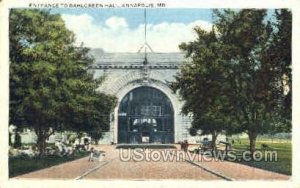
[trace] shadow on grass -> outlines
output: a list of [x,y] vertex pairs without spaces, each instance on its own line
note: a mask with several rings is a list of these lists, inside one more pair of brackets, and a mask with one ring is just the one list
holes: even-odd
[[[291,143],[268,143],[268,147],[269,145],[271,149],[271,151],[276,151],[277,153],[277,161],[275,161],[265,160],[265,155],[261,161],[252,161],[254,160],[248,161],[243,160],[239,161],[233,161],[235,162],[246,165],[258,168],[275,172],[287,175],[291,175],[292,173],[292,148]],[[248,146],[248,145],[247,141],[246,143],[238,144],[234,145],[233,148],[241,150],[247,150]],[[257,145],[258,147],[265,142],[258,142]],[[259,148],[256,149],[259,151],[264,151]]]
[[88,152],[84,151],[81,151],[72,156],[64,156],[50,155],[39,157],[30,157],[26,155],[22,155],[15,157],[10,157],[9,160],[9,176],[10,178],[24,174],[31,172],[49,167],[78,159],[84,157],[88,155]]

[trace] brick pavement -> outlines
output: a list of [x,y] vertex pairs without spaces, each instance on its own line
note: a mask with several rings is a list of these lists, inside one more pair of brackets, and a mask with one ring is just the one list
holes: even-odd
[[[89,162],[87,157],[48,168],[22,175],[14,178],[15,179],[31,178],[46,179],[74,179],[86,172],[104,163],[108,163],[98,169],[85,176],[84,179],[193,179],[216,180],[221,178],[187,162],[170,162],[172,161],[166,162],[161,161],[155,162],[150,162],[144,161],[138,162],[132,161],[126,162],[119,160],[119,151],[112,146],[108,145],[101,145],[97,148],[106,152],[106,156],[104,160],[100,162]],[[248,166],[226,161],[199,162],[198,160],[194,160],[193,162],[219,173],[236,180],[287,180],[291,177],[280,174]]]

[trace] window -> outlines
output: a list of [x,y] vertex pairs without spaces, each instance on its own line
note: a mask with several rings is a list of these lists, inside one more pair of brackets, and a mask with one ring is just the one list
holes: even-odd
[[141,106],[141,110],[140,114],[146,116],[161,116],[161,106]]

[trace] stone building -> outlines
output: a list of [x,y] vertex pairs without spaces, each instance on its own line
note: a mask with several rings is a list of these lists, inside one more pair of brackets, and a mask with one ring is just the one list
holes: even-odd
[[104,76],[104,81],[99,90],[108,94],[115,95],[118,99],[118,104],[111,116],[110,131],[105,133],[104,138],[99,142],[104,143],[175,143],[190,139],[189,130],[191,119],[181,114],[182,103],[179,98],[179,96],[172,92],[168,86],[168,82],[174,81],[174,76],[176,75],[184,61],[184,54],[178,53],[150,53],[146,55],[142,53],[103,53],[95,49],[90,52],[95,59],[95,63],[91,68],[96,77]]
[[[104,81],[99,88],[99,91],[116,96],[119,101],[110,118],[110,130],[104,133],[102,138],[99,143],[101,144],[120,143],[176,143],[187,140],[191,143],[199,142],[200,137],[191,137],[189,134],[189,128],[191,125],[191,118],[181,115],[182,102],[177,94],[173,93],[169,87],[168,82],[174,81],[174,76],[176,75],[184,61],[184,54],[178,53],[149,53],[145,60],[145,54],[141,53],[103,53],[103,51],[94,48],[90,53],[95,59],[95,64],[90,68],[95,77],[99,77],[104,76]],[[25,130],[20,133],[22,144],[35,143],[37,138],[34,132],[30,130]],[[54,133],[46,142],[53,143],[57,140],[65,140],[65,133]]]

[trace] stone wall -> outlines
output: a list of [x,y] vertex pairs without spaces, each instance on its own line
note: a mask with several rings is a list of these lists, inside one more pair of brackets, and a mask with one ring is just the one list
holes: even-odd
[[117,96],[118,100],[118,104],[114,111],[112,115],[113,117],[110,126],[110,132],[108,132],[100,142],[102,143],[111,142],[117,143],[118,119],[118,110],[119,104],[124,96],[129,92],[135,88],[144,86],[151,87],[158,89],[167,95],[172,103],[174,110],[174,118],[175,142],[184,141],[182,140],[190,139],[189,132],[188,130],[191,124],[191,119],[181,114],[182,103],[180,100],[178,95],[172,92],[170,88],[168,87],[167,82],[174,81],[174,77],[179,70],[179,67],[170,64],[166,64],[162,66],[154,66],[156,65],[148,66],[108,66],[110,65],[102,66],[94,66],[93,70],[95,77],[105,76],[104,82],[98,90],[106,93]]

